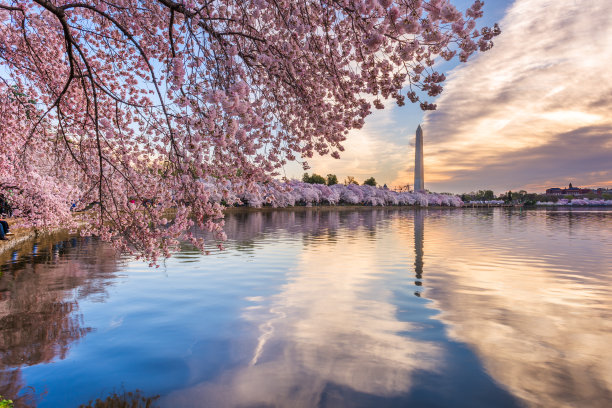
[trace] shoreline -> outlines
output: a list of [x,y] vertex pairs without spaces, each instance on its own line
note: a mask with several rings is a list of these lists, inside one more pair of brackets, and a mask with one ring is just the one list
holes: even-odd
[[[58,236],[65,235],[68,230],[61,228],[54,228],[46,231],[33,227],[23,228],[17,227],[11,229],[12,236],[9,236],[9,240],[5,241],[0,241],[0,265],[6,263],[7,259],[7,254],[9,254],[13,251],[22,249],[23,247],[30,246],[39,240],[57,235]],[[5,219],[10,225],[11,219]]]
[[[541,205],[513,207],[507,206],[477,206],[465,205],[460,207],[444,206],[429,206],[425,207],[410,205],[376,206],[354,205],[322,205],[308,207],[304,206],[284,207],[263,207],[259,208],[251,207],[228,207],[223,210],[224,214],[229,214],[252,213],[261,212],[266,213],[278,211],[293,212],[303,212],[312,211],[316,212],[331,211],[358,211],[381,210],[445,210],[477,210],[497,208],[512,209],[539,209],[574,208],[576,209],[611,208],[611,206],[583,206],[561,205]],[[18,247],[41,238],[47,237],[52,235],[63,234],[68,231],[63,228],[56,228],[48,230],[43,230],[33,227],[23,228],[15,227],[10,229],[13,234],[7,241],[0,241],[0,262],[4,258],[5,254]],[[15,223],[9,218],[5,218],[9,224]]]
[[[341,211],[363,211],[375,209],[435,209],[457,209],[462,207],[438,206],[431,206],[427,207],[411,206],[404,205],[400,206],[376,206],[354,205],[339,205],[337,206],[329,205],[305,207],[307,206],[284,207],[263,207],[259,208],[251,207],[228,207],[223,210],[224,214],[232,214],[262,212],[266,213],[277,211],[328,211],[332,210]],[[0,241],[0,261],[2,261],[6,254],[15,249],[28,243],[34,242],[38,239],[54,235],[59,235],[67,233],[67,229],[61,228],[54,228],[49,230],[45,230],[33,227],[13,227],[16,221],[11,218],[2,218],[9,223],[10,231],[13,235],[9,235],[7,241]]]
[[30,240],[38,237],[41,233],[38,229],[32,227],[28,228],[11,227],[12,223],[10,217],[3,220],[5,220],[9,223],[10,231],[13,235],[7,236],[8,240],[4,241],[0,241],[0,254],[1,254],[21,244]]

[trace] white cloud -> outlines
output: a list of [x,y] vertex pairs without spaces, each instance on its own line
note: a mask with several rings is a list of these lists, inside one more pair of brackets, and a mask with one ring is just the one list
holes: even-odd
[[[608,0],[516,0],[501,23],[502,33],[496,40],[494,48],[451,72],[443,94],[438,101],[438,110],[425,115],[426,186],[438,190],[461,191],[485,187],[500,190],[525,186],[543,186],[546,182],[557,183],[572,178],[579,185],[612,183],[612,166],[600,157],[612,137],[612,72],[608,65],[612,58],[612,3]],[[580,161],[566,166],[576,152],[580,151]],[[546,174],[537,173],[545,163],[549,166]],[[568,148],[565,154],[557,149],[560,143]],[[598,137],[585,137],[581,135],[593,136],[593,129],[598,129]],[[501,165],[505,168],[496,173],[492,168]],[[572,142],[562,138],[572,136]],[[541,166],[525,167],[536,163]]]

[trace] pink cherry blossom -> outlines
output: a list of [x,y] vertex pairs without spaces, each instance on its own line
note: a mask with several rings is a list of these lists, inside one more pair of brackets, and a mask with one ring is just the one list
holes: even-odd
[[[366,185],[359,185],[353,184],[345,185],[339,184],[328,186],[321,184],[310,184],[295,180],[290,180],[285,183],[277,181],[265,183],[255,183],[250,190],[241,190],[240,185],[236,186],[236,191],[243,191],[237,193],[238,202],[249,207],[260,208],[267,205],[274,207],[282,207],[328,205],[395,206],[399,205],[440,206],[460,207],[464,204],[458,196],[445,194],[410,192],[398,192],[383,188]],[[206,183],[213,190],[213,184]],[[216,196],[211,192],[211,199]]]
[[[467,60],[473,53],[489,49],[500,28],[476,27],[475,21],[482,16],[482,2],[477,1],[462,14],[447,0],[301,0],[220,0],[213,2],[201,0],[92,0],[85,2],[62,0],[0,0],[0,140],[4,149],[0,159],[0,189],[26,223],[45,228],[82,225],[84,233],[98,235],[118,248],[152,262],[170,254],[181,239],[188,239],[203,250],[206,243],[189,233],[196,224],[223,239],[223,207],[244,201],[253,206],[331,203],[400,204],[428,204],[431,196],[395,195],[353,187],[292,187],[275,181],[287,160],[302,160],[322,153],[338,158],[349,130],[361,128],[372,110],[371,99],[384,108],[383,99],[393,98],[401,106],[407,99],[427,110],[436,106],[418,95],[437,96],[442,90],[443,75],[434,69],[435,58]],[[89,209],[75,217],[75,211]]]

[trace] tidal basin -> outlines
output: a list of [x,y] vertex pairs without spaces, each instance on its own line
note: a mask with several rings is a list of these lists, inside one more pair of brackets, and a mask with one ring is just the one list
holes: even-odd
[[59,236],[24,245],[0,258],[0,395],[17,400],[17,406],[74,407],[111,394],[139,390],[162,407],[521,407],[608,407],[612,397],[612,209],[402,209],[366,208],[358,210],[313,209],[231,213],[226,217],[227,249],[202,255],[188,245],[156,269],[115,253],[109,246],[92,239]]

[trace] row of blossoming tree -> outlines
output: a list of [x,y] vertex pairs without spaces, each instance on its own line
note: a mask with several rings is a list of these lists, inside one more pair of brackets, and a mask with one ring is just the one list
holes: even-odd
[[347,184],[349,185],[337,184],[329,186],[322,184],[312,184],[290,179],[287,183],[273,182],[256,184],[252,189],[237,188],[238,193],[231,196],[224,195],[225,190],[219,189],[214,181],[205,182],[206,188],[210,193],[210,199],[214,202],[223,202],[228,198],[230,202],[255,208],[260,208],[264,206],[281,207],[328,205],[404,206],[447,206],[458,207],[464,205],[460,197],[454,195],[419,192],[398,192],[391,190],[367,185]]
[[[298,160],[308,169],[307,160],[315,154],[338,157],[349,130],[361,128],[372,107],[382,108],[384,99],[392,98],[401,106],[408,100],[426,110],[435,108],[430,99],[440,94],[445,77],[433,67],[437,59],[466,61],[475,51],[489,49],[499,28],[476,27],[476,20],[482,16],[482,2],[478,0],[462,13],[447,0],[0,0],[0,134],[3,150],[0,160],[0,189],[24,219],[36,226],[68,225],[73,222],[68,209],[73,201],[80,207],[96,204],[83,220],[88,226],[86,233],[97,234],[121,249],[152,260],[167,254],[183,236],[203,249],[203,242],[185,234],[194,225],[222,234],[222,206],[213,201],[200,179],[214,178],[226,204],[235,193],[226,187],[240,185],[246,194],[254,194],[259,183],[271,181],[287,161]],[[170,223],[165,215],[168,208],[175,209]],[[156,202],[154,206],[139,207],[139,202]]]

